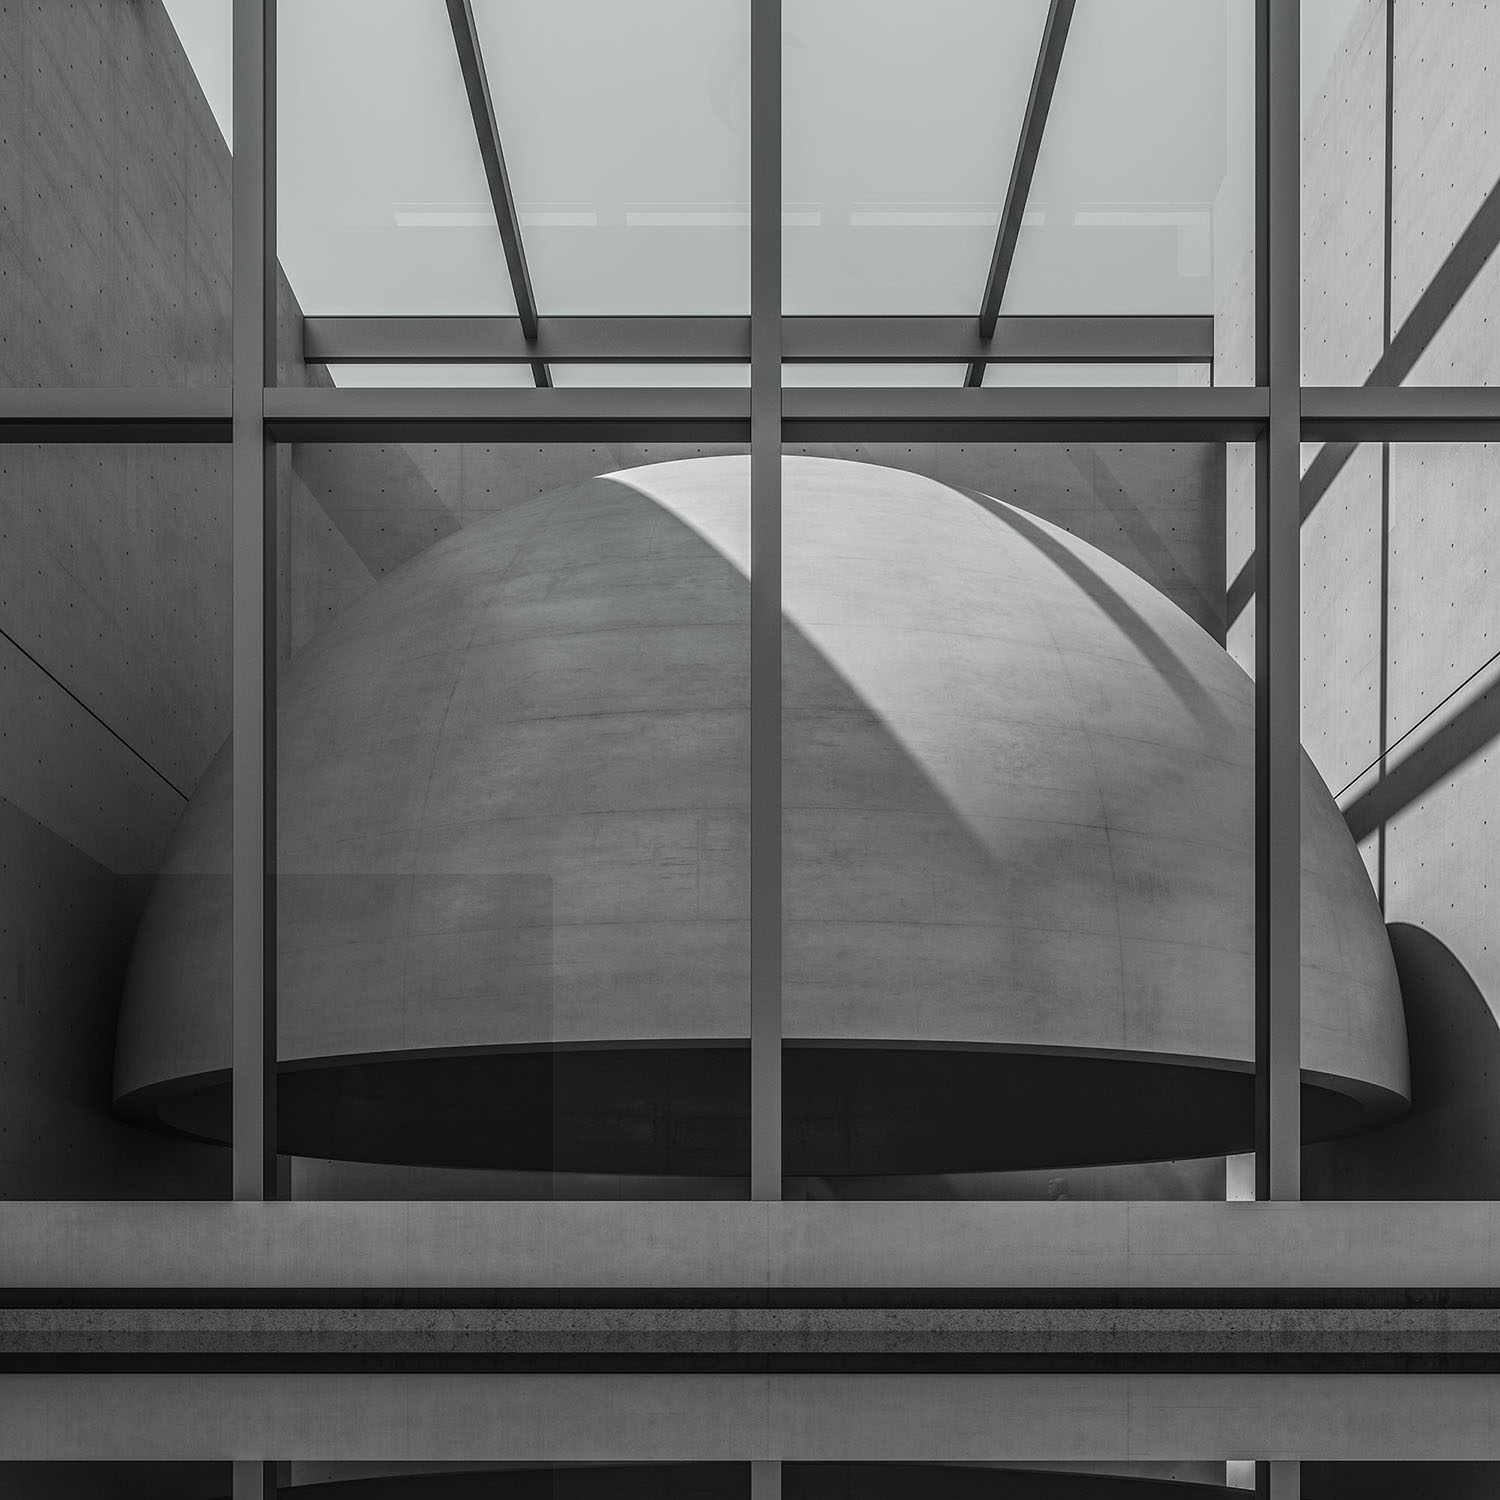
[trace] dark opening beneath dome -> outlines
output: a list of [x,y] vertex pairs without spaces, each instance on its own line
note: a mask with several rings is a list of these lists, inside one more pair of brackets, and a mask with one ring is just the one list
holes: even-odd
[[[366,1162],[449,1167],[661,1175],[746,1176],[749,1170],[749,1050],[744,1044],[414,1054],[398,1059],[335,1059],[281,1066],[277,1142],[285,1154]],[[1126,1058],[1010,1052],[991,1049],[787,1045],[784,1055],[784,1170],[788,1176],[893,1175],[1085,1166],[1237,1153],[1253,1146],[1253,1078],[1248,1072]],[[141,1091],[120,1102],[124,1112],[211,1141],[229,1139],[230,1101],[228,1075],[213,1075]],[[1353,1098],[1304,1082],[1304,1135],[1319,1140],[1368,1123],[1368,1109]]]

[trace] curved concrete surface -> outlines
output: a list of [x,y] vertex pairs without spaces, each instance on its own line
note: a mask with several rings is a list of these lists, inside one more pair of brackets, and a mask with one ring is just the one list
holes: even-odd
[[[629,1171],[734,1171],[745,1140],[748,1008],[748,461],[727,457],[639,468],[542,497],[448,538],[366,595],[299,656],[281,682],[281,1045],[285,1149],[372,1159]],[[1248,1145],[1253,1021],[1253,685],[1213,640],[1129,569],[1019,509],[911,474],[835,460],[784,459],[786,1039],[788,1172],[958,1171],[1219,1153]],[[227,910],[228,755],[221,755],[186,812],[138,939],[120,1023],[115,1092],[127,1111],[220,1137],[229,1046]],[[1310,1132],[1332,1134],[1400,1111],[1407,1092],[1405,1028],[1390,950],[1367,876],[1330,795],[1304,760],[1304,1058]]]

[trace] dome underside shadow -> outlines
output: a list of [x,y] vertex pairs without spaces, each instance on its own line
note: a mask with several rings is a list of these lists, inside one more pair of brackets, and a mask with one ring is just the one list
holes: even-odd
[[[534,1050],[309,1063],[281,1069],[278,1082],[278,1146],[287,1155],[418,1166],[656,1176],[747,1177],[750,1151],[748,1045]],[[1096,1058],[984,1049],[792,1045],[783,1055],[783,1169],[786,1176],[834,1177],[1003,1172],[1227,1155],[1253,1149],[1253,1076],[1245,1071],[1121,1057]],[[230,1080],[223,1074],[148,1088],[119,1102],[120,1111],[146,1124],[221,1143],[230,1140]],[[1305,1138],[1324,1140],[1360,1127],[1368,1113],[1399,1110],[1399,1099],[1360,1102],[1309,1081],[1302,1090]]]

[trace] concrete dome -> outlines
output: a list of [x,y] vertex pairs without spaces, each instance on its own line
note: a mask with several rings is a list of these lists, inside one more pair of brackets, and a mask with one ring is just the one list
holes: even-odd
[[[366,1160],[621,1171],[744,1172],[748,1137],[748,460],[723,457],[641,467],[541,497],[447,538],[367,593],[296,659],[280,684],[280,1051],[283,1150]],[[784,459],[786,1164],[789,1173],[967,1171],[1218,1154],[1250,1145],[1253,1017],[1253,688],[1243,671],[1175,606],[1116,561],[1017,508],[904,472],[841,461]],[[126,1113],[218,1139],[227,1135],[229,766],[223,752],[190,802],[141,927],[121,1014],[115,1093]],[[1339,1133],[1398,1113],[1407,1098],[1406,1034],[1390,948],[1363,865],[1330,795],[1304,760],[1304,1095],[1309,1134]]]

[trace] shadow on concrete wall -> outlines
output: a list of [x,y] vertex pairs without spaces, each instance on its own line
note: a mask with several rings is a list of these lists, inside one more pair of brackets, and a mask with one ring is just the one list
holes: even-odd
[[[1387,349],[1364,383],[1372,387],[1392,387],[1402,385],[1500,244],[1500,182],[1496,183],[1393,337]],[[1347,442],[1324,443],[1303,476],[1300,489],[1301,519],[1305,523],[1359,445]],[[1227,619],[1232,625],[1253,597],[1255,560],[1253,553],[1228,588]]]
[[1406,1011],[1411,1071],[1412,1112],[1393,1124],[1353,1138],[1303,1148],[1305,1199],[1490,1199],[1500,1195],[1500,1026],[1479,988],[1455,955],[1431,933],[1410,924],[1394,923],[1388,927]]
[[1458,711],[1417,748],[1385,773],[1376,783],[1345,808],[1345,817],[1354,839],[1361,841],[1459,769],[1465,762],[1488,747],[1500,734],[1500,691],[1489,689]]

